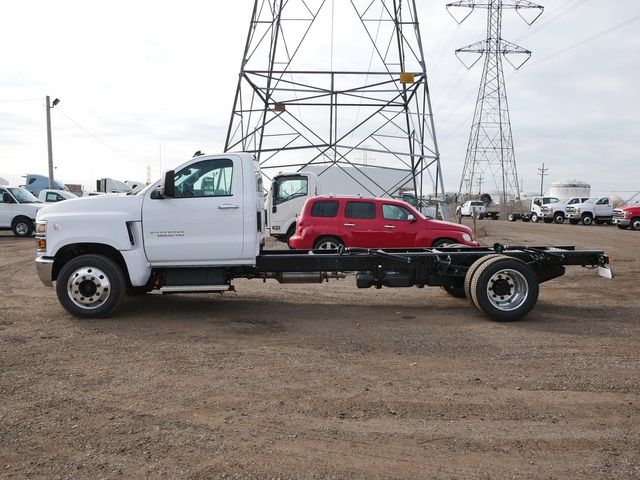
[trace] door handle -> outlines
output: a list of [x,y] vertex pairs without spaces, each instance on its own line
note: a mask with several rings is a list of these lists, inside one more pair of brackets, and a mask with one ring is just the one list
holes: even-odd
[[356,225],[352,223],[345,223],[344,226],[353,227]]
[[394,229],[397,228],[393,225],[384,225],[384,228],[390,229]]
[[224,204],[218,206],[218,209],[238,209],[239,207],[238,205]]

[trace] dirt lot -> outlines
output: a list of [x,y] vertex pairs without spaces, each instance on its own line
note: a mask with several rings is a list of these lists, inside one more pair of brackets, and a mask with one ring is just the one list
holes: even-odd
[[0,242],[0,478],[338,478],[355,479],[396,478],[640,478],[640,234],[611,227],[532,224],[482,221],[489,234],[484,243],[575,244],[582,248],[604,248],[610,255],[618,277],[607,281],[591,271],[574,266],[566,276],[543,285],[537,308],[523,321],[504,325],[489,321],[463,300],[453,299],[437,288],[357,290],[352,279],[325,284],[284,286],[256,281],[237,281],[237,294],[164,296],[155,293],[127,300],[114,317],[97,321],[74,319],[59,306],[53,290],[42,286],[33,272],[34,240],[18,240],[3,231]]

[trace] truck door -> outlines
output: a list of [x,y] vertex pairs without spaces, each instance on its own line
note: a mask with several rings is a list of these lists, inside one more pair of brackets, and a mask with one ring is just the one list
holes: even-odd
[[213,262],[231,262],[241,258],[243,254],[244,238],[243,167],[240,159],[234,157],[207,159],[195,162],[175,172],[175,198],[152,198],[149,191],[143,204],[143,227],[145,250],[148,260],[156,265],[187,264],[205,264]]
[[612,215],[612,209],[609,203],[609,199],[607,197],[603,197],[598,200],[594,206],[594,216],[599,217],[608,217]]
[[[268,216],[268,223],[272,235],[283,235],[287,234],[287,228],[295,221],[306,199],[310,195],[309,188],[309,177],[303,174],[277,176],[273,181],[269,197]],[[312,191],[311,196],[316,195]]]

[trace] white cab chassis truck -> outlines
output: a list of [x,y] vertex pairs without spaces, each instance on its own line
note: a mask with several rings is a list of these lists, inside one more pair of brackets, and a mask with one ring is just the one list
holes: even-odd
[[594,197],[586,200],[582,203],[578,203],[567,207],[566,214],[571,224],[577,224],[581,222],[584,225],[590,225],[594,223],[599,224],[612,223],[613,219],[613,201],[608,197]]
[[352,274],[359,288],[438,286],[454,297],[467,297],[474,306],[494,320],[507,321],[520,319],[534,307],[541,283],[563,275],[567,264],[599,268],[601,274],[611,277],[607,257],[599,250],[577,251],[572,247],[526,247],[522,246],[456,247],[392,250],[350,248],[333,251],[263,251],[264,230],[263,189],[259,166],[253,155],[240,153],[194,157],[173,171],[166,172],[163,179],[135,195],[90,197],[52,204],[39,211],[37,218],[37,272],[44,285],[54,286],[61,306],[77,317],[105,317],[116,310],[126,294],[142,294],[155,290],[163,293],[224,292],[232,289],[235,278],[273,279],[281,283],[318,283]]

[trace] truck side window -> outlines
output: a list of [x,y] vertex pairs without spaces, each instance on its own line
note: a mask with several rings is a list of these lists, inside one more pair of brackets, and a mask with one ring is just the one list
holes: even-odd
[[47,192],[45,201],[48,202],[54,202],[58,201],[58,196],[56,193],[52,192]]
[[292,177],[277,178],[274,185],[274,205],[277,205],[298,197],[307,196],[308,192],[308,178],[305,176],[296,176]]
[[338,212],[339,202],[334,200],[327,201],[321,200],[323,201],[315,201],[312,206],[311,211],[311,216],[318,217],[336,217]]
[[376,216],[375,207],[375,203],[369,202],[347,202],[346,206],[345,217],[355,219],[374,219]]
[[399,206],[383,204],[382,208],[383,218],[386,220],[394,220],[403,221],[407,220],[409,215],[411,215],[411,212],[404,208]]
[[233,161],[229,159],[211,159],[198,162],[175,173],[175,198],[181,198],[231,196],[232,192]]

